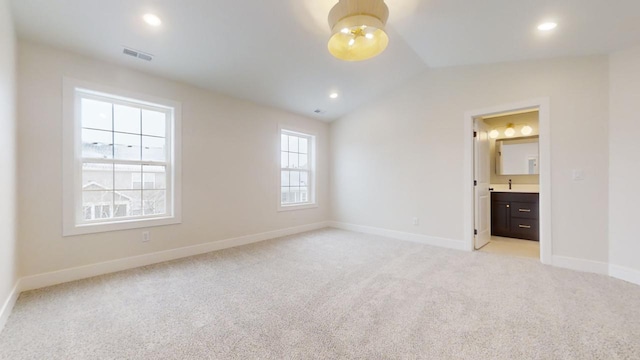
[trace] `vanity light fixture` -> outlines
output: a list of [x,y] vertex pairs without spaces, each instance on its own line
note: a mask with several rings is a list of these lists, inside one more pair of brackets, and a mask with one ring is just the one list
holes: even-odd
[[520,130],[520,134],[527,136],[533,134],[533,128],[526,124],[517,124],[509,123],[504,127],[500,127],[493,129],[489,132],[489,137],[494,140],[500,136],[500,129],[505,128],[504,133],[504,137],[511,137],[515,136],[516,132],[515,128],[522,126]]
[[383,52],[387,47],[389,39],[384,29],[389,16],[389,9],[383,0],[340,0],[331,10],[328,17],[332,35],[328,43],[328,50],[336,58],[347,61],[360,61],[372,58]]
[[514,136],[516,132],[514,128],[513,127],[513,123],[512,125],[511,123],[507,125],[507,128],[504,133],[506,137],[512,137]]
[[533,130],[530,126],[526,125],[521,129],[521,133],[526,136],[531,134]]

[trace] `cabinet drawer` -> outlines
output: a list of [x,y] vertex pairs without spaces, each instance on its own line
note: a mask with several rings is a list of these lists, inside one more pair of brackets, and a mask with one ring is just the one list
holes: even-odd
[[511,231],[514,237],[531,240],[539,240],[539,224],[537,220],[528,219],[520,218],[511,218]]
[[538,203],[513,202],[511,204],[511,217],[530,219],[538,219]]

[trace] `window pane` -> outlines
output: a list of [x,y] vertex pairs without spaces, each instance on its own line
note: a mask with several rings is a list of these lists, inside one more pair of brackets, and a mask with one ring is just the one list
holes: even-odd
[[91,206],[83,206],[83,219],[86,220],[91,220],[93,217],[93,210]]
[[115,190],[137,190],[142,188],[142,165],[135,165],[115,164]]
[[142,136],[142,143],[143,147],[142,152],[142,159],[145,161],[154,161],[163,162],[166,160],[166,156],[165,139],[161,138],[154,137]]
[[283,134],[281,134],[281,150],[284,151],[288,151],[288,136]]
[[[84,212],[85,219],[90,220],[110,218],[111,214],[110,208],[111,208],[113,201],[113,191],[83,191],[82,201],[82,205]],[[93,212],[89,219],[86,218],[87,212],[93,211]],[[91,209],[87,210],[87,208]]]
[[83,98],[81,101],[81,119],[82,127],[87,128],[99,129],[108,131],[112,131],[112,104],[95,100]]
[[307,169],[308,161],[308,155],[306,154],[300,154],[299,157],[299,168],[306,169]]
[[114,105],[114,131],[130,133],[137,134],[141,134],[141,111],[140,109],[122,105]]
[[290,202],[292,203],[296,203],[300,202],[300,197],[299,199],[300,192],[300,188],[298,187],[290,187]]
[[298,137],[293,136],[289,136],[289,151],[292,152],[298,152],[298,146],[299,148],[298,141]]
[[303,186],[308,186],[309,184],[309,178],[308,180],[309,174],[306,172],[301,172],[300,175],[300,185]]
[[[114,201],[115,207],[114,214],[118,214],[119,217],[128,216],[142,216],[142,191],[138,190],[131,190],[123,191],[119,190],[114,192]],[[121,215],[124,213],[126,215]]]
[[144,165],[143,168],[144,185],[144,189],[167,189],[166,176],[166,167],[162,166],[148,166]]
[[90,158],[111,159],[113,151],[112,146],[112,134],[111,132],[95,130],[82,129],[82,157],[86,158]]
[[291,172],[287,171],[281,171],[281,186],[289,186],[290,182],[289,181],[290,178],[289,173]]
[[308,153],[308,139],[304,138],[299,138],[299,152],[304,154]]
[[84,163],[82,167],[82,189],[88,191],[105,190],[109,190],[113,189],[113,164],[89,163]]
[[287,168],[289,164],[288,160],[289,154],[288,156],[288,152],[281,152],[281,167],[283,168]]
[[300,172],[296,171],[292,171],[291,173],[290,171],[290,186],[299,186],[300,184]]
[[139,135],[132,135],[128,134],[114,133],[115,146],[114,149],[114,155],[115,159],[124,160],[141,160],[141,148],[140,146],[141,140]]
[[299,201],[302,202],[309,202],[309,195],[308,188],[306,187],[300,187],[299,190]]
[[166,213],[166,190],[149,190],[147,191],[143,191],[143,199],[144,215],[161,215]]
[[166,114],[161,112],[154,111],[143,109],[142,112],[142,134],[162,137],[166,137]]
[[288,187],[282,187],[281,190],[281,194],[282,204],[290,204],[294,202],[293,193],[292,193],[290,188]]
[[129,206],[127,202],[119,202],[121,203],[116,203],[114,206],[114,218],[127,217],[131,216],[130,214],[130,210]]
[[298,164],[299,160],[298,156],[300,156],[296,153],[289,153],[289,168],[294,168],[294,169],[299,167]]

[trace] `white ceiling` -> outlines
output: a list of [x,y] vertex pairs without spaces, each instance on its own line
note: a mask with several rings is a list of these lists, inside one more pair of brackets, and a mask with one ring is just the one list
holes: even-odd
[[[383,54],[369,61],[353,63],[336,60],[327,52],[326,45],[330,32],[326,20],[329,10],[338,0],[103,0],[14,0],[12,4],[19,37],[54,45],[241,98],[329,121],[344,115],[357,107],[431,67],[439,67],[611,52],[640,41],[640,0],[387,0],[391,14],[388,27],[390,46]],[[125,56],[121,53],[124,45],[156,56],[150,63]],[[140,19],[144,13],[155,13],[164,21],[160,28],[151,28]],[[559,27],[551,33],[541,34],[536,28],[537,24],[549,20],[558,21]],[[340,92],[340,98],[333,100],[327,96],[334,91]],[[317,108],[327,111],[322,116],[312,113]]]

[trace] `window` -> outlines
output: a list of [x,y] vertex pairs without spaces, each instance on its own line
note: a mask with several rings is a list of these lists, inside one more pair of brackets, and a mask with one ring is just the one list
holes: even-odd
[[128,97],[98,90],[93,86],[82,86],[74,81],[65,78],[65,214],[64,235],[70,235],[176,223],[180,221],[178,202],[179,186],[178,157],[176,153],[179,129],[179,104],[163,101],[149,101],[142,96]]
[[311,135],[293,131],[282,129],[280,133],[281,139],[280,161],[281,165],[280,174],[280,210],[297,209],[305,207],[315,206],[314,171],[314,167],[315,137]]

